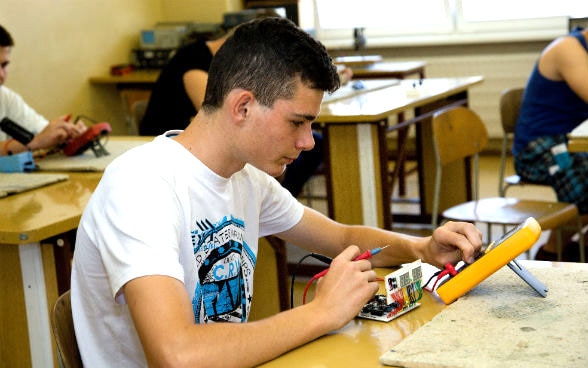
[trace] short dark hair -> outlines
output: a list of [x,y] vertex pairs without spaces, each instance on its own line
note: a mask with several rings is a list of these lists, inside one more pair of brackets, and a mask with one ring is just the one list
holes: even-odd
[[333,93],[340,85],[339,76],[330,56],[324,46],[288,19],[276,17],[251,20],[237,27],[232,35],[228,38],[215,55],[209,70],[207,86],[202,108],[205,111],[212,111],[221,107],[225,98],[232,89],[241,88],[252,92],[262,105],[271,107],[277,99],[288,99],[293,97],[298,77],[308,87]]
[[14,42],[9,32],[1,25],[0,26],[0,47],[3,47],[14,46]]

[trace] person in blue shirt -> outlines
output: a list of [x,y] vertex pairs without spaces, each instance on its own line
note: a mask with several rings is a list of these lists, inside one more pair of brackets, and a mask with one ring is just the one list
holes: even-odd
[[[551,185],[555,191],[559,201],[576,204],[584,219],[588,219],[588,158],[588,152],[573,153],[567,152],[567,134],[580,124],[588,119],[588,30],[576,28],[567,35],[554,40],[544,49],[535,65],[526,85],[516,127],[513,149],[515,168],[518,175],[526,181]],[[553,235],[537,254],[536,259],[556,260],[556,242]],[[564,250],[564,260],[577,260],[578,246],[568,246]]]

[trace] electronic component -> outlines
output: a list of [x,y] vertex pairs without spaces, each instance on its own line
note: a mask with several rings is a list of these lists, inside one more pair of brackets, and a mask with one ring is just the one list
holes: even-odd
[[100,141],[100,138],[108,135],[111,131],[110,123],[102,122],[101,123],[97,123],[91,126],[82,134],[78,137],[70,141],[63,149],[64,155],[71,156],[78,155],[90,148],[94,153],[96,157],[105,156],[109,154]]
[[423,293],[421,285],[422,279],[421,261],[417,260],[387,275],[384,280],[386,285],[386,295],[378,294],[364,306],[358,315],[358,317],[380,321],[388,322],[420,306],[419,302]]

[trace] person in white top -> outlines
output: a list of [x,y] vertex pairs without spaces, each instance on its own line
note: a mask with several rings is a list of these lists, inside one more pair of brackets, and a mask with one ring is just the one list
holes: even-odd
[[49,121],[39,114],[25,102],[21,96],[4,85],[7,77],[7,69],[11,59],[11,53],[14,43],[12,36],[4,27],[0,25],[0,120],[7,118],[34,134],[33,139],[25,146],[8,135],[4,131],[0,130],[0,156],[15,153],[19,153],[28,150],[48,149],[66,142],[70,139],[78,136],[86,130],[86,127],[81,120],[74,124],[68,121],[67,116],[62,116]]
[[[78,229],[74,255],[71,285],[72,314],[80,353],[85,367],[163,367],[248,367],[260,364],[349,323],[379,288],[373,266],[392,266],[420,259],[439,267],[462,260],[471,263],[481,248],[481,233],[473,224],[450,222],[435,230],[432,236],[416,237],[365,226],[342,225],[300,203],[274,179],[302,152],[313,148],[312,124],[318,115],[324,92],[334,92],[341,82],[325,48],[290,21],[282,18],[263,18],[240,25],[217,52],[211,66],[202,109],[184,131],[170,131],[121,155],[109,165],[82,216]],[[247,322],[251,302],[254,269],[257,261],[258,238],[272,234],[307,250],[334,257],[328,273],[318,282],[313,300],[260,321]],[[365,250],[390,245],[371,260],[354,260]]]

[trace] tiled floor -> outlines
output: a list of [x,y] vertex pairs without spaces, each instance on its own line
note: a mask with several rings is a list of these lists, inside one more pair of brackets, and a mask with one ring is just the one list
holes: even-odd
[[[480,198],[495,196],[499,195],[498,194],[500,156],[484,156],[480,158]],[[508,195],[523,198],[549,200],[556,200],[555,194],[549,187],[537,186],[527,186],[509,189]],[[323,213],[327,214],[327,207],[326,200],[322,199],[315,199],[309,200],[304,193],[298,199],[304,203]],[[313,177],[309,184],[311,193],[325,196],[325,192],[324,177]],[[417,174],[410,174],[407,179],[407,198],[415,198],[417,193]],[[420,226],[401,227],[398,225],[393,229],[396,231],[414,234],[426,235],[430,234],[430,229],[418,227]],[[290,263],[297,263],[306,253],[306,252],[294,246],[288,245],[288,258]],[[392,213],[396,212],[409,213],[413,212],[417,213],[418,208],[414,205],[403,203],[394,203],[392,206]],[[546,230],[531,251],[531,255],[534,255],[540,245],[544,244],[549,234]],[[494,239],[501,233],[501,227],[493,227],[492,233]],[[507,175],[513,174],[512,162],[507,163]],[[485,239],[487,238],[485,225],[479,227],[485,234]],[[527,255],[522,255],[521,258],[525,259]]]

